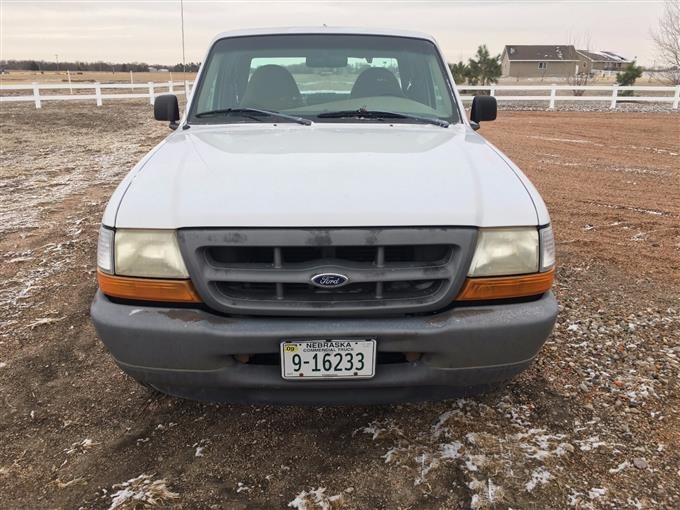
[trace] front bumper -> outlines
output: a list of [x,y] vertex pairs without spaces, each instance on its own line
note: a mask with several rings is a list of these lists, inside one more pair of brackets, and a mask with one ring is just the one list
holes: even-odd
[[[459,394],[470,388],[492,384],[509,378],[529,365],[551,332],[557,315],[557,303],[551,292],[531,302],[460,307],[432,315],[376,318],[241,317],[216,315],[202,310],[117,304],[98,291],[91,307],[91,315],[99,335],[122,369],[136,379],[161,391],[182,397],[203,400],[260,403],[365,403],[438,399]],[[279,366],[238,363],[233,355],[277,353],[282,339],[349,338],[376,338],[378,352],[420,352],[425,354],[416,362],[378,365],[373,379],[328,381],[286,381],[281,378]]]

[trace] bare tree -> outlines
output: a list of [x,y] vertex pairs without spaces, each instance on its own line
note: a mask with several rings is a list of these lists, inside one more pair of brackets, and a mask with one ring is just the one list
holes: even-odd
[[666,0],[663,13],[659,19],[657,28],[650,33],[657,48],[658,54],[664,68],[663,74],[667,81],[675,85],[680,85],[680,0]]
[[[592,38],[590,32],[584,32],[580,35],[569,33],[568,38],[568,43],[574,46],[576,50],[583,50],[590,52],[591,48]],[[580,86],[586,86],[592,76],[592,70],[584,69],[579,65],[574,75],[570,74],[567,78],[567,82],[569,85]],[[583,90],[576,89],[572,90],[573,96],[583,96],[585,91]]]

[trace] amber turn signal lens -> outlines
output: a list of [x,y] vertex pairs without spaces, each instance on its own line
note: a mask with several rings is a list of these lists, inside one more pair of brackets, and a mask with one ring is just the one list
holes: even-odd
[[501,277],[467,278],[463,286],[456,299],[459,301],[504,299],[524,297],[543,294],[551,288],[554,278],[554,268],[546,272],[519,276]]
[[112,297],[135,300],[166,302],[200,303],[201,300],[189,279],[180,280],[156,279],[114,276],[98,271],[97,275],[98,285],[103,294]]

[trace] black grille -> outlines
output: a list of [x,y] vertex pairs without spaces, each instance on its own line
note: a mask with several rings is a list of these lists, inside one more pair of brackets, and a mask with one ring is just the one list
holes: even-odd
[[[217,310],[233,313],[283,315],[402,313],[431,310],[448,304],[462,284],[476,238],[476,229],[415,228],[407,229],[329,229],[325,230],[273,229],[206,230],[180,229],[178,236],[184,257],[194,284],[206,303]],[[318,287],[310,279],[321,273],[340,273],[348,278],[347,284],[336,287]]]
[[[338,288],[320,288],[310,284],[302,283],[281,283],[227,282],[216,282],[215,284],[219,292],[228,298],[248,300],[280,300],[303,301],[350,301],[374,299],[401,299],[419,296],[423,297],[436,292],[441,288],[442,280],[412,280],[408,281],[350,283]],[[281,287],[277,295],[277,285]]]
[[211,246],[206,248],[206,254],[210,262],[220,267],[231,268],[247,267],[260,265],[274,267],[278,265],[282,267],[289,267],[295,264],[315,264],[321,260],[332,261],[343,266],[362,265],[370,263],[384,267],[400,264],[418,265],[423,263],[428,264],[443,264],[451,254],[451,246],[443,245],[427,245],[419,246],[400,245],[396,246],[300,246],[266,247],[228,246]]

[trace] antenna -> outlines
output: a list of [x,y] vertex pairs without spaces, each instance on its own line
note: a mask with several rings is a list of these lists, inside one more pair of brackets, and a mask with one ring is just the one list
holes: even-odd
[[182,53],[182,57],[183,73],[186,73],[186,69],[185,48],[184,23],[183,6],[183,0],[180,0],[181,22],[181,33]]

